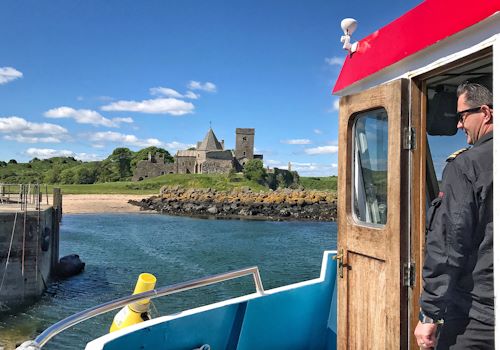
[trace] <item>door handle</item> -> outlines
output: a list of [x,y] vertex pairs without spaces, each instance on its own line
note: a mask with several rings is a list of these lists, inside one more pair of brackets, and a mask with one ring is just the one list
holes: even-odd
[[340,278],[343,278],[343,268],[345,267],[349,269],[351,269],[351,268],[348,264],[344,264],[344,253],[342,248],[340,251],[341,252],[336,255],[332,257],[332,259],[337,260],[337,264],[338,274]]

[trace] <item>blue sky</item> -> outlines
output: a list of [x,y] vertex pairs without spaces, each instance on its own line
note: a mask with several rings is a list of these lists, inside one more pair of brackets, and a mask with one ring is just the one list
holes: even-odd
[[2,0],[0,4],[2,43],[0,47],[0,160],[28,161],[35,157],[42,158],[65,155],[86,161],[104,159],[117,147],[127,147],[134,151],[152,145],[166,148],[173,154],[202,140],[211,125],[219,140],[224,139],[226,148],[234,148],[236,127],[255,128],[255,151],[264,155],[265,166],[286,167],[288,163],[303,176],[323,176],[337,174],[338,100],[330,94],[345,56],[340,43],[340,21],[347,16],[358,19],[358,28],[353,37],[355,42],[398,17],[421,2],[315,0],[304,1],[244,0],[228,1],[196,0],[177,1],[57,0]]

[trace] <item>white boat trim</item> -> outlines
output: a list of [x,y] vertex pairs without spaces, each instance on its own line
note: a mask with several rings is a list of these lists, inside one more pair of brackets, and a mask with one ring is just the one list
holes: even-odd
[[332,250],[328,251],[324,251],[321,267],[320,277],[313,279],[279,287],[265,291],[264,294],[254,293],[235,298],[230,299],[215,303],[198,307],[180,312],[172,315],[163,316],[128,327],[103,336],[93,340],[87,344],[85,350],[102,350],[105,344],[128,333],[132,333],[138,330],[176,319],[203,312],[234,304],[244,302],[266,296],[307,286],[321,283],[325,281],[328,260],[333,255],[337,254],[337,251]]

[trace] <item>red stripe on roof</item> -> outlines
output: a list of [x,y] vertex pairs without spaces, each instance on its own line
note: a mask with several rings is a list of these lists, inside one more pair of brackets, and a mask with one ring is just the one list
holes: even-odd
[[352,56],[347,57],[334,87],[333,94],[370,75],[442,40],[467,28],[494,14],[500,10],[500,0],[427,0],[386,26],[359,41],[357,50]]

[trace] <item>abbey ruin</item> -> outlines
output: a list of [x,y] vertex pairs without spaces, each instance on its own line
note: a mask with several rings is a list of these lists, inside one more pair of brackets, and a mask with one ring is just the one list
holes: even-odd
[[254,154],[254,140],[255,130],[252,128],[236,128],[236,135],[235,150],[225,150],[223,139],[219,142],[211,127],[202,141],[197,142],[196,149],[180,150],[175,154],[173,163],[166,163],[162,154],[150,155],[148,160],[139,161],[133,175],[132,181],[140,181],[166,174],[199,174],[228,173],[232,170],[239,172],[248,160],[255,159],[263,159],[263,156]]

